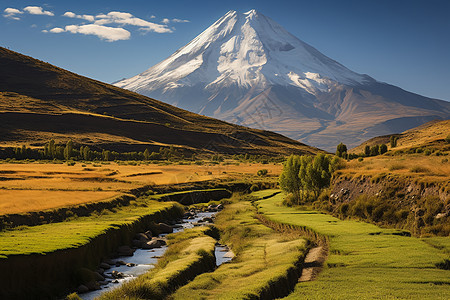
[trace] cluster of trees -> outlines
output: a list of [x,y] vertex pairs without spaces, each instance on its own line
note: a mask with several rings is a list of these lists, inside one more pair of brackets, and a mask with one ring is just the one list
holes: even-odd
[[316,198],[317,198],[322,190],[330,185],[332,175],[339,165],[340,160],[338,157],[321,153],[313,157],[304,155],[306,156],[291,155],[284,164],[283,170],[279,180],[281,188],[285,191],[292,194],[293,204],[300,204],[309,198],[311,194]]
[[388,149],[385,143],[380,145],[375,145],[371,147],[368,145],[365,146],[364,154],[366,157],[370,156],[374,156],[381,155],[387,152],[388,150]]
[[128,152],[120,153],[115,151],[105,150],[98,151],[82,145],[78,149],[74,147],[74,143],[70,140],[65,144],[58,144],[53,140],[51,140],[43,146],[45,148],[31,148],[24,145],[16,148],[7,148],[0,152],[0,158],[14,158],[19,160],[24,159],[47,160],[85,160],[89,161],[94,160],[112,161],[117,160],[165,160],[175,158],[182,158],[183,154],[172,146],[168,148],[161,147],[158,152],[151,152],[147,149],[142,152]]
[[[364,151],[364,153],[359,154],[347,153],[347,146],[341,142],[338,146],[337,144],[336,152],[336,156],[346,159],[354,159],[360,157],[365,157],[381,155],[387,152],[388,150],[386,144],[375,145],[373,146],[366,145]],[[391,135],[391,148],[392,146],[392,141],[394,141],[395,147],[397,142],[398,137],[394,137],[394,139],[393,140]]]

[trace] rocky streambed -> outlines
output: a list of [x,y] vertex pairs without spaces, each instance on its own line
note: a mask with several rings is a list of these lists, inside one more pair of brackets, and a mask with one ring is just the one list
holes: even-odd
[[[158,230],[161,234],[153,236],[151,231],[139,233],[136,235],[132,246],[120,246],[113,255],[114,259],[104,259],[95,274],[95,280],[79,286],[77,292],[82,299],[87,300],[93,299],[108,291],[118,287],[124,283],[135,278],[153,268],[157,263],[159,258],[164,254],[167,249],[166,236],[171,233],[179,232],[197,226],[209,225],[213,223],[216,213],[221,210],[221,206],[210,206],[204,211],[198,211],[193,209],[185,213],[183,219],[171,224],[161,223],[158,224]],[[227,246],[217,243],[215,248],[216,264],[218,266],[231,260],[235,256]]]

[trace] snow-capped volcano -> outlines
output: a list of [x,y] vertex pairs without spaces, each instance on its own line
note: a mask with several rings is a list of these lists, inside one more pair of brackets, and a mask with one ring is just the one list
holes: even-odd
[[[420,97],[434,103],[429,105],[419,100],[418,96],[379,82],[366,75],[355,73],[289,33],[280,25],[255,10],[242,14],[231,10],[189,43],[161,62],[142,73],[131,78],[120,81],[114,85],[152,97],[194,112],[249,126],[276,131],[326,149],[330,149],[341,140],[353,146],[365,139],[409,126],[413,127],[431,118],[444,118],[450,114],[450,103]],[[397,94],[393,104],[387,92],[393,88]],[[400,119],[390,124],[383,124],[393,119]],[[371,130],[378,125],[379,129]]]

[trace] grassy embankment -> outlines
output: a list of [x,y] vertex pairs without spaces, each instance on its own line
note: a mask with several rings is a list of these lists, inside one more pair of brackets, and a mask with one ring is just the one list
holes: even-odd
[[256,209],[248,199],[227,205],[223,211],[217,215],[215,223],[222,233],[222,242],[230,246],[236,256],[230,263],[222,264],[213,272],[199,275],[190,283],[176,291],[171,297],[177,299],[270,299],[286,295],[294,287],[299,275],[299,267],[306,253],[308,245],[307,241],[301,238],[297,234],[279,233],[261,224],[255,217]]
[[[399,231],[391,229],[383,229],[371,224],[350,220],[341,220],[319,212],[286,207],[281,205],[284,195],[279,194],[273,197],[256,202],[260,212],[267,218],[276,222],[297,226],[306,227],[330,238],[330,254],[324,269],[316,281],[299,283],[293,293],[289,295],[286,299],[378,299],[382,298],[423,299],[450,299],[450,275],[448,270],[437,269],[436,264],[449,257],[450,243],[448,238],[438,237],[423,239],[398,235]],[[270,190],[264,193],[270,194]]]
[[[151,200],[127,207],[123,207],[114,211],[104,211],[98,214],[96,213],[88,217],[74,218],[65,222],[54,223],[27,227],[26,226],[0,232],[0,258],[4,259],[10,256],[50,253],[59,250],[68,249],[81,246],[89,243],[92,239],[109,231],[125,226],[129,226],[138,221],[145,216],[155,214],[171,208],[176,204],[172,202],[160,202]],[[179,207],[180,212],[184,209]]]
[[107,293],[103,294],[99,299],[157,299],[164,299],[178,287],[185,284],[199,274],[205,272],[215,269],[215,259],[214,252],[216,240],[211,236],[218,237],[217,229],[207,227],[198,227],[174,234],[168,235],[168,242],[169,248],[158,262],[156,267],[132,281],[126,283],[119,288]]
[[[121,245],[128,244],[136,233],[152,228],[152,224],[167,220],[181,217],[184,210],[179,204],[172,202],[161,202],[145,199],[141,199],[129,205],[99,212],[94,212],[88,217],[73,217],[62,222],[27,227],[22,226],[0,232],[0,267],[2,271],[0,279],[4,287],[0,292],[0,298],[11,299],[36,299],[44,297],[53,297],[86,282],[84,268],[95,269],[103,257],[107,256]],[[21,289],[25,285],[28,289]]]
[[[433,235],[449,236],[450,232],[449,214],[450,202],[450,164],[447,157],[437,156],[427,156],[422,153],[404,154],[397,156],[391,156],[387,154],[381,156],[365,158],[362,162],[354,160],[347,163],[345,168],[338,171],[333,181],[334,186],[332,192],[332,205],[328,198],[320,203],[321,208],[331,211],[335,215],[341,217],[356,217],[366,221],[370,221],[378,225],[407,229],[416,236]],[[342,194],[343,189],[349,194]]]

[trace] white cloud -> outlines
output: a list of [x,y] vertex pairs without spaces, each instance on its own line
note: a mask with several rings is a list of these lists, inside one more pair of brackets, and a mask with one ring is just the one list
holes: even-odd
[[121,40],[128,40],[131,36],[130,32],[122,28],[116,28],[98,25],[96,24],[88,24],[86,25],[69,25],[65,27],[65,32],[77,33],[87,35],[94,35],[100,38],[110,42]]
[[47,33],[48,33],[48,30],[43,30],[40,32]]
[[90,22],[94,22],[95,18],[93,15],[78,15],[72,12],[67,11],[69,12],[67,12],[62,15],[71,18],[77,18],[86,20]]
[[30,13],[28,14],[39,15],[43,15],[54,16],[54,13],[52,12],[43,10],[43,8],[42,7],[34,6],[28,6],[24,8],[24,11]]
[[13,8],[6,8],[4,11],[5,14],[3,16],[7,18],[9,18],[15,20],[20,20],[20,18],[16,15],[23,14],[23,12],[17,9]]
[[169,33],[173,31],[165,25],[155,23],[151,22],[135,17],[131,13],[117,12],[114,11],[107,14],[100,14],[96,16],[95,24],[100,25],[111,24],[130,25],[140,27],[140,30],[156,32],[157,33]]
[[184,20],[175,18],[171,20],[172,22],[177,23],[187,23],[191,21],[187,20]]
[[170,20],[168,18],[164,18],[162,21],[162,23],[166,24],[170,23]]
[[56,27],[50,30],[49,31],[49,32],[54,33],[61,33],[66,31],[62,28]]

